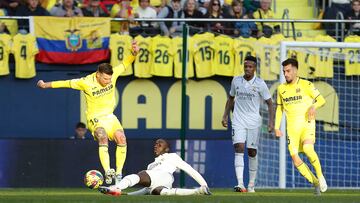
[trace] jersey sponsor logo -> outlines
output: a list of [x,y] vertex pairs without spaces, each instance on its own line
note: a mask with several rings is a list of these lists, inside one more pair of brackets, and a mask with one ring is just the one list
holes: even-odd
[[293,96],[291,97],[283,98],[283,101],[286,102],[291,102],[295,101],[302,100],[302,96]]
[[256,95],[251,93],[245,92],[236,92],[236,96],[240,99],[245,100],[252,100],[252,97],[253,99]]
[[301,89],[300,91],[300,88],[297,88],[296,91],[296,93],[300,93]]
[[92,92],[92,96],[96,96],[103,95],[103,94],[108,92],[112,90],[113,88],[113,84],[112,84],[108,86],[99,90]]

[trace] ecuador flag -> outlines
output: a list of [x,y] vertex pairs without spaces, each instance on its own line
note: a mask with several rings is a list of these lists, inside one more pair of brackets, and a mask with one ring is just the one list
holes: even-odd
[[72,64],[84,64],[98,62],[109,58],[109,48],[108,50],[110,33],[110,18],[81,17],[71,18],[45,17],[34,17],[34,29],[39,51],[39,53],[36,58],[39,62],[49,63]]

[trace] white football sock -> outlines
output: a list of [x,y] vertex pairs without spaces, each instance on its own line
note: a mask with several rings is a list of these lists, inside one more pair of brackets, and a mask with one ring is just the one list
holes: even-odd
[[234,162],[236,175],[238,183],[238,186],[242,186],[244,185],[243,180],[244,161],[244,153],[235,153],[235,158]]
[[118,185],[116,185],[118,189],[123,190],[129,187],[131,187],[135,185],[140,182],[140,178],[139,176],[135,174],[131,174],[131,175],[126,176],[120,181]]
[[252,187],[255,183],[256,177],[257,176],[258,162],[257,156],[253,157],[250,157],[249,155],[249,185],[253,184],[252,185]]
[[189,189],[173,188],[169,189],[165,188],[163,188],[160,193],[160,195],[183,195],[181,196],[190,195],[199,194],[199,190],[197,189]]

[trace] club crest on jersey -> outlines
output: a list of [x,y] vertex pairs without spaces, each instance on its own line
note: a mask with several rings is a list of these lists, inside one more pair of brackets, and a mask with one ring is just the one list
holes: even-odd
[[76,51],[82,47],[82,41],[80,31],[79,29],[67,29],[69,30],[65,30],[65,37],[66,47],[67,49],[72,51]]
[[297,88],[296,91],[296,93],[300,93],[301,89],[300,91],[300,88]]

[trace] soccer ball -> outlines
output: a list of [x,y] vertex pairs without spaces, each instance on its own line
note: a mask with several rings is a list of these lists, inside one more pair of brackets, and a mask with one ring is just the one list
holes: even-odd
[[86,173],[84,178],[84,182],[86,186],[92,189],[96,189],[97,188],[101,185],[102,185],[104,180],[103,176],[100,171],[95,170],[91,170]]

